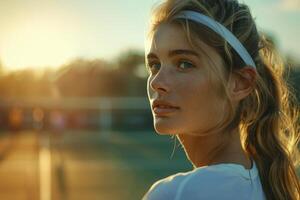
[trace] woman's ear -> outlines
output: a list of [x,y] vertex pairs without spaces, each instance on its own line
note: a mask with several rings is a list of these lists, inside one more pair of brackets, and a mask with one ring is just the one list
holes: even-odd
[[232,101],[238,102],[248,96],[253,90],[255,84],[256,76],[256,70],[252,67],[245,67],[235,72],[234,72],[230,81],[229,87],[230,96]]

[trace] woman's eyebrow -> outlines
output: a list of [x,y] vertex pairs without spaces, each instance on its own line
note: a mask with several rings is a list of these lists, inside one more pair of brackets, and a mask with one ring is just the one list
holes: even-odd
[[184,49],[175,49],[177,50],[173,50],[169,51],[169,55],[170,57],[178,55],[192,55],[198,57],[199,57],[199,54],[196,52],[192,50]]
[[147,55],[147,59],[157,59],[158,58],[154,53],[150,53]]
[[[192,55],[198,57],[199,57],[199,54],[196,52],[192,50],[186,49],[177,49],[169,51],[169,57],[171,57],[179,55]],[[157,55],[153,53],[149,53],[147,56],[147,59],[157,59],[158,57]]]

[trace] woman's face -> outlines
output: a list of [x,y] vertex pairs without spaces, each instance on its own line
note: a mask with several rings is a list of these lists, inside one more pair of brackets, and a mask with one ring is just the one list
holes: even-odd
[[213,63],[219,68],[223,67],[222,63],[222,59],[213,48],[200,41],[198,42],[206,53],[204,54],[194,50],[189,43],[185,33],[179,26],[168,24],[164,24],[159,26],[150,42],[150,48],[147,52],[147,67],[150,73],[147,86],[148,96],[150,102],[153,115],[155,130],[159,133],[164,134],[185,134],[200,135],[221,121],[225,112],[225,102],[216,92],[212,84],[218,80],[213,74],[210,81],[209,77],[209,69]]

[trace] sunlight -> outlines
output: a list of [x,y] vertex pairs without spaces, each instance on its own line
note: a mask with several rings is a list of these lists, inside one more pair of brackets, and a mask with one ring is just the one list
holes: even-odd
[[43,146],[42,147],[39,153],[39,159],[40,177],[40,200],[51,200],[51,154],[49,150],[49,138],[44,136],[46,138],[43,138],[42,143]]
[[64,24],[64,19],[56,19],[50,16],[45,19],[45,17],[42,18],[34,17],[29,18],[25,21],[19,21],[18,23],[14,23],[10,30],[8,30],[1,44],[0,50],[2,62],[10,70],[15,70],[24,68],[57,67],[66,61],[70,57],[69,53],[76,48],[72,42],[72,32],[70,29],[70,24]]

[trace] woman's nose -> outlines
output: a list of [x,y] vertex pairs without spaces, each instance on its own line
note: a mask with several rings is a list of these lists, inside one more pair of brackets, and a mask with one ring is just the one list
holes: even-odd
[[170,91],[170,83],[169,85],[168,81],[170,78],[168,74],[170,73],[165,69],[164,70],[161,68],[158,73],[157,73],[151,77],[149,77],[149,81],[150,87],[153,91],[155,91],[159,93],[166,93]]

